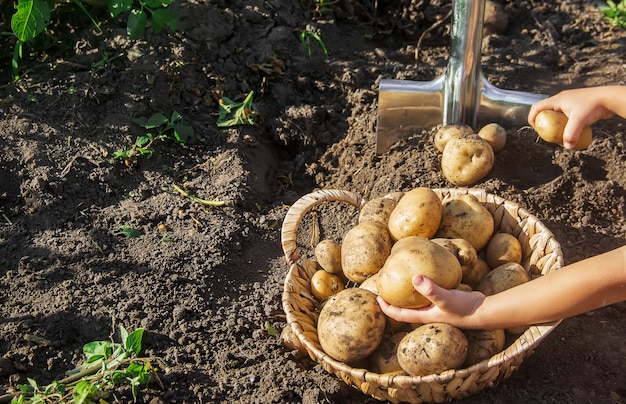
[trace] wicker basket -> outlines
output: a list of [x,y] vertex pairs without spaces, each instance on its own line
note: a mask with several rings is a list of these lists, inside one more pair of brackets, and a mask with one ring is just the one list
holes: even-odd
[[[364,393],[382,401],[419,403],[426,402],[442,402],[454,399],[462,399],[475,394],[508,378],[534,350],[541,340],[546,337],[560,322],[530,326],[501,352],[468,368],[448,370],[442,373],[423,376],[413,376],[375,373],[362,368],[355,368],[334,359],[323,351],[317,338],[316,327],[320,304],[312,295],[310,289],[310,278],[318,268],[309,261],[301,257],[296,245],[297,231],[304,216],[322,203],[329,202],[344,202],[360,208],[363,202],[359,196],[353,193],[339,190],[320,190],[303,196],[290,208],[284,220],[282,230],[282,245],[289,270],[285,280],[282,301],[288,324],[306,349],[311,358],[323,366],[325,370]],[[523,251],[522,265],[530,272],[538,276],[557,270],[563,266],[563,258],[560,246],[552,234],[536,217],[512,202],[478,189],[433,189],[442,200],[460,194],[471,194],[477,197],[494,217],[496,230],[514,235],[521,243]]]

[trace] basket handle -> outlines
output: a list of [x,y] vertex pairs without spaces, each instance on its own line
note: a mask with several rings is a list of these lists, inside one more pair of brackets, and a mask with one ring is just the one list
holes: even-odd
[[358,195],[349,191],[337,190],[318,190],[305,195],[296,201],[289,209],[284,219],[281,232],[281,238],[282,246],[286,261],[289,267],[301,258],[300,254],[297,250],[296,240],[298,228],[304,216],[309,212],[322,203],[336,201],[348,203],[358,208],[361,208],[362,198]]

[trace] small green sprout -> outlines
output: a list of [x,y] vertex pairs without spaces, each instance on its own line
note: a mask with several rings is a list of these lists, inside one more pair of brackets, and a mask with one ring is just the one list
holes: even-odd
[[319,43],[326,58],[328,57],[328,51],[320,35],[310,28],[307,28],[301,32],[300,38],[303,45],[307,51],[308,56],[310,59],[312,55],[310,39],[313,38]]
[[193,128],[188,122],[184,121],[182,116],[178,112],[174,111],[170,118],[160,113],[155,113],[150,118],[142,117],[134,119],[134,122],[149,131],[146,134],[137,138],[132,148],[127,150],[116,151],[111,155],[116,159],[122,160],[129,166],[134,165],[135,161],[138,156],[145,156],[149,158],[153,155],[154,151],[152,146],[155,141],[159,140],[163,141],[167,140],[175,142],[183,146],[185,146],[189,138],[194,137],[194,132]]
[[618,4],[611,0],[606,1],[607,7],[601,7],[601,10],[607,20],[614,26],[621,26],[622,28],[626,28],[626,0],[621,0]]
[[246,124],[251,125],[255,125],[255,118],[258,112],[253,100],[254,91],[251,91],[242,102],[236,102],[224,96],[221,97],[219,101],[219,115],[217,121],[217,127],[227,127]]

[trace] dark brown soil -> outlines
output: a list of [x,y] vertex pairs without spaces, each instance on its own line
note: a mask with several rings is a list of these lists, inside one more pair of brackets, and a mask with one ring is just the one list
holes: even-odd
[[[320,366],[283,348],[279,338],[268,333],[266,322],[279,330],[286,326],[280,298],[287,269],[281,250],[280,231],[284,215],[297,198],[317,188],[351,190],[369,198],[418,186],[450,187],[439,169],[439,156],[428,134],[419,134],[378,157],[374,152],[379,78],[431,80],[445,70],[449,48],[449,24],[442,24],[423,40],[418,61],[413,56],[420,35],[450,11],[450,1],[337,1],[324,13],[315,12],[315,2],[283,0],[181,0],[170,6],[180,22],[178,32],[151,33],[142,41],[129,41],[122,21],[105,24],[100,34],[78,16],[72,31],[61,25],[49,34],[55,46],[25,56],[22,79],[14,83],[8,74],[12,44],[3,38],[0,98],[0,315],[0,386],[6,393],[30,377],[44,385],[83,362],[83,343],[119,337],[118,327],[145,328],[144,353],[162,358],[169,368],[159,373],[163,384],[140,392],[138,402],[197,403],[360,403],[374,401],[323,370]],[[509,140],[490,175],[476,186],[520,204],[541,219],[560,240],[567,264],[623,245],[626,228],[626,122],[616,118],[594,125],[595,140],[587,151],[573,152],[538,141],[530,128],[508,127]],[[512,0],[503,2],[510,21],[504,32],[484,37],[482,64],[489,82],[501,88],[551,94],[565,88],[606,84],[626,84],[626,30],[609,26],[593,2],[578,0],[555,2]],[[626,403],[626,305],[619,304],[563,321],[508,380],[469,399],[467,403]],[[130,147],[144,131],[132,119],[177,111],[193,126],[196,135],[184,148],[172,142],[156,142],[153,158],[141,158],[130,168],[110,155]],[[239,101],[252,89],[259,114],[256,126],[217,128],[217,94]],[[326,58],[315,40],[309,57],[299,38],[307,26],[317,29],[330,54]],[[227,201],[224,207],[207,207],[188,200],[172,188],[175,182],[197,197]],[[130,239],[120,234],[120,226],[130,226],[144,233]],[[128,390],[114,391],[118,402],[131,401]],[[109,63],[93,67],[106,57]]]

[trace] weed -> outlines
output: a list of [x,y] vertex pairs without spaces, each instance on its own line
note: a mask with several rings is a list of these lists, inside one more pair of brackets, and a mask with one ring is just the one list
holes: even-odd
[[78,367],[66,373],[66,377],[60,381],[56,381],[44,386],[40,386],[35,379],[27,378],[28,384],[18,384],[19,392],[13,394],[11,404],[24,404],[62,402],[72,402],[77,404],[103,402],[109,395],[108,390],[119,385],[130,385],[133,397],[136,401],[138,388],[145,387],[154,379],[159,380],[156,374],[158,368],[153,365],[157,358],[140,358],[141,344],[144,330],[139,328],[129,334],[124,327],[120,325],[121,344],[110,341],[97,341],[88,343],[83,346],[83,351],[86,357],[85,361]]
[[300,37],[302,45],[304,46],[307,52],[309,59],[312,55],[311,46],[311,38],[315,39],[319,43],[326,58],[328,57],[328,51],[320,35],[311,28],[307,27],[306,29],[302,31]]
[[120,231],[115,234],[123,235],[128,238],[135,238],[139,237],[144,234],[139,230],[125,225],[120,225],[119,227]]
[[612,25],[617,26],[621,26],[622,28],[626,28],[626,0],[621,0],[618,4],[611,0],[606,0],[607,6],[605,7],[601,7],[601,10],[605,17]]
[[183,196],[186,197],[192,201],[199,203],[206,206],[212,206],[217,207],[225,205],[225,201],[217,200],[208,200],[200,198],[190,194],[186,191],[176,184],[173,184],[173,188]]
[[236,102],[224,96],[219,99],[219,114],[217,122],[217,127],[227,127],[245,124],[250,125],[255,125],[255,118],[258,112],[253,100],[254,91],[251,91],[242,102]]
[[150,118],[140,117],[132,121],[147,130],[146,134],[137,138],[132,148],[127,150],[116,151],[112,154],[113,158],[123,160],[127,166],[134,166],[138,157],[143,156],[149,158],[154,154],[153,143],[158,140],[162,141],[169,140],[179,144],[185,146],[189,138],[194,137],[194,131],[192,126],[187,122],[183,118],[178,112],[174,111],[169,119],[161,113],[155,113]]
[[[160,32],[165,28],[176,30],[177,22],[173,14],[167,8],[174,0],[105,0],[101,2],[97,0],[71,0],[91,21],[96,30],[101,31],[100,24],[88,11],[85,5],[106,6],[111,18],[115,18],[122,14],[127,14],[127,34],[133,39],[138,39],[144,36],[147,27],[149,23],[155,32]],[[52,14],[58,4],[62,3],[62,0],[18,0],[15,13],[12,15],[11,26],[13,33],[16,38],[12,60],[12,69],[14,78],[19,79],[19,64],[22,59],[24,45],[30,43],[47,29],[51,21]]]

